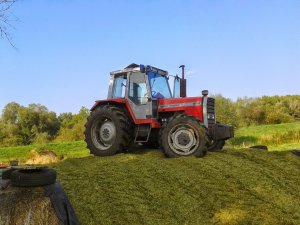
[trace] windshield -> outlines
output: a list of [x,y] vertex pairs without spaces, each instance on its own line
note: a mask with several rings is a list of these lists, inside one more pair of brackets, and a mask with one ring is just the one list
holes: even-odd
[[151,94],[153,98],[171,98],[171,94],[168,81],[166,77],[161,75],[159,75],[153,72],[149,72],[148,75],[149,82],[151,91]]

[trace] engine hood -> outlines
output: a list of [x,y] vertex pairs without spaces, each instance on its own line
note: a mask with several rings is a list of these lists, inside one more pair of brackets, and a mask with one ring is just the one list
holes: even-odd
[[[202,105],[202,97],[185,97],[183,98],[175,98],[159,99],[158,102],[158,110],[160,111],[164,111],[167,109],[183,108],[188,107],[193,107]],[[168,109],[167,111],[169,111]]]

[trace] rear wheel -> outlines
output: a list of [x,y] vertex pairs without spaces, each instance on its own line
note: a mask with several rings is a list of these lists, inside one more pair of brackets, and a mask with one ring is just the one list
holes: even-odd
[[164,153],[167,157],[171,157],[188,156],[192,155],[196,156],[201,157],[205,156],[207,150],[206,146],[207,140],[205,129],[201,124],[199,120],[198,120],[192,116],[184,115],[186,114],[183,114],[172,117],[167,124],[162,127],[160,134],[160,141],[161,147]]
[[115,153],[123,151],[127,149],[131,138],[131,131],[130,129],[131,125],[128,118],[124,112],[119,108],[115,106],[109,105],[105,105],[99,107],[92,111],[90,116],[85,126],[86,127],[85,134],[85,139],[87,146],[90,150],[92,154],[99,156],[106,156],[115,154]]

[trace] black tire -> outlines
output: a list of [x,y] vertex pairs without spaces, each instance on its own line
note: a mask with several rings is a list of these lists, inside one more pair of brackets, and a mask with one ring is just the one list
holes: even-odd
[[11,168],[4,170],[4,172],[2,174],[2,178],[3,180],[10,179],[11,175],[11,173],[16,169],[12,168]]
[[292,153],[297,156],[300,157],[300,150],[292,150]]
[[225,140],[221,140],[219,141],[213,141],[211,145],[209,145],[208,150],[209,151],[215,151],[223,149],[223,148],[225,144]]
[[12,172],[10,177],[12,186],[23,187],[32,187],[43,186],[52,184],[56,182],[56,171],[52,169],[42,168],[40,169],[19,169]]
[[98,156],[108,156],[127,150],[129,145],[132,138],[131,124],[129,119],[123,111],[118,107],[110,105],[104,105],[99,107],[92,111],[85,125],[85,139],[87,146],[90,150],[91,154]]
[[268,150],[268,147],[264,145],[255,145],[257,146],[252,146],[248,148],[257,149],[264,150]]
[[188,156],[193,155],[198,157],[202,157],[206,155],[207,149],[206,145],[208,140],[207,138],[205,129],[200,122],[195,117],[184,114],[180,114],[172,117],[167,123],[163,125],[160,131],[159,139],[160,146],[166,156],[170,158],[182,156]]

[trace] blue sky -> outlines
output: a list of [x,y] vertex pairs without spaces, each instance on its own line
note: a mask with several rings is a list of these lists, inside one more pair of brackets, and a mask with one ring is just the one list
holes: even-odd
[[66,112],[77,113],[82,106],[91,107],[96,99],[105,99],[107,94],[109,72],[122,68],[131,63],[148,64],[167,70],[172,74],[180,73],[179,65],[186,64],[189,97],[199,95],[203,89],[207,89],[212,93],[220,93],[224,96],[235,100],[238,97],[249,96],[300,94],[300,0],[267,1],[217,0],[212,1],[190,0],[105,0],[101,1],[65,0],[24,0],[16,3],[12,10],[13,14],[21,20],[14,23],[15,30],[11,30],[13,41],[18,50],[13,49],[7,41],[0,39],[0,110],[9,102],[15,101],[23,105],[31,103],[41,103],[57,113]]

